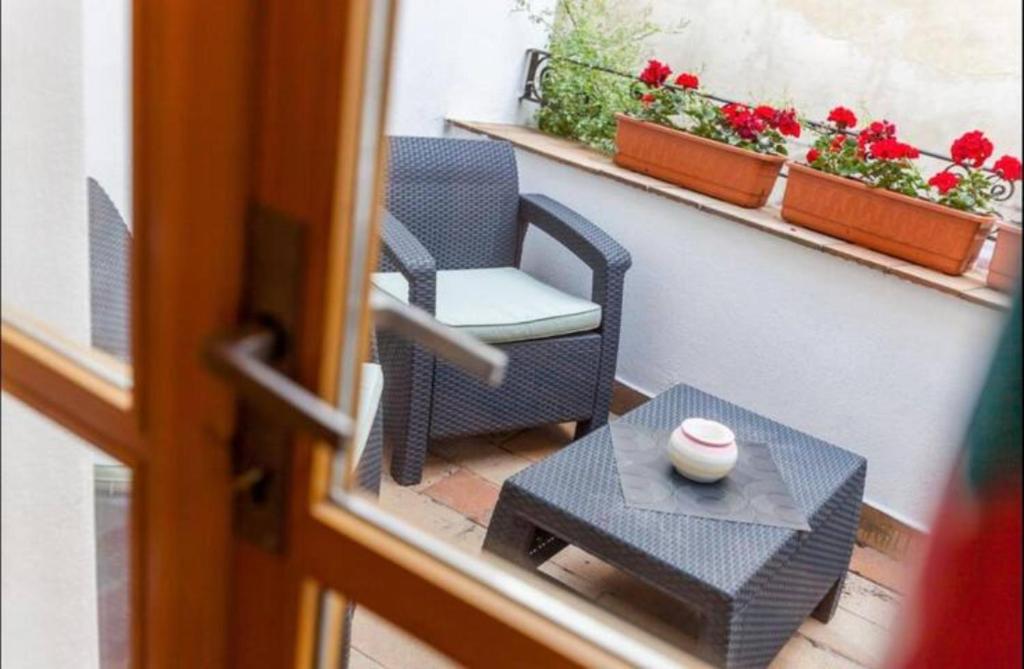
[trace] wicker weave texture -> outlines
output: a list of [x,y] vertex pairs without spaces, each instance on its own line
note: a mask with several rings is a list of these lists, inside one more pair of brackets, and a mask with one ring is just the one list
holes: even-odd
[[700,610],[706,620],[703,646],[709,658],[729,667],[765,667],[806,616],[813,612],[825,619],[831,616],[836,598],[828,596],[845,575],[854,542],[867,464],[861,457],[688,386],[680,384],[621,418],[659,430],[671,428],[690,415],[713,418],[731,426],[740,440],[771,443],[775,460],[795,499],[807,515],[812,532],[662,513],[626,507],[617,476],[609,429],[600,430],[508,479],[502,489],[483,547],[528,568],[538,565],[567,543],[574,544]]
[[508,374],[500,386],[492,388],[443,361],[436,361],[431,426],[431,436],[437,439],[470,433],[511,430],[543,423],[555,423],[589,418],[592,413],[603,339],[597,334],[589,334],[523,342],[498,346],[509,355]]
[[617,356],[624,276],[630,264],[629,253],[593,223],[543,195],[519,195],[514,151],[507,142],[408,137],[393,137],[391,143],[386,215],[382,229],[381,270],[401,272],[410,285],[409,302],[434,314],[437,270],[519,265],[527,226],[535,225],[579,257],[592,270],[591,300],[602,307],[602,324],[591,333],[506,345],[512,357],[504,387],[490,389],[433,357],[419,347],[380,333],[381,355],[386,381],[384,409],[385,441],[392,450],[392,476],[404,486],[419,482],[429,439],[483,433],[566,420],[580,421],[581,433],[606,423]]
[[91,345],[127,362],[130,356],[129,269],[130,234],[122,217],[108,195],[95,179],[88,177],[87,182],[88,188]]
[[386,207],[425,247],[437,264],[437,269],[452,269],[509,266],[513,264],[517,246],[516,221],[519,194],[517,170],[514,154],[509,146],[498,142],[420,137],[393,137],[390,141],[390,155]]

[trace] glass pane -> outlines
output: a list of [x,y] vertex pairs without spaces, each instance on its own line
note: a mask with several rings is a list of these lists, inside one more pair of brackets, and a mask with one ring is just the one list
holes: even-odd
[[43,3],[32,0],[12,0],[2,4],[2,132],[2,297],[6,319],[19,312],[72,342],[97,348],[125,361],[129,356],[128,299],[129,290],[128,251],[131,235],[131,85],[130,0],[58,0]]
[[429,645],[411,635],[365,608],[357,606],[351,624],[351,643],[348,660],[350,669],[365,669],[381,667],[416,667],[420,669],[456,669],[461,666]]
[[98,667],[112,669],[130,666],[130,510],[132,495],[130,469],[45,418],[9,394],[2,393],[2,435],[2,607],[1,664],[12,669],[35,667]]
[[[895,518],[925,519],[956,452],[954,435],[962,430],[999,316],[922,291],[881,272],[808,252],[806,239],[786,250],[774,235],[777,208],[750,214],[749,220],[696,194],[629,170],[613,162],[618,112],[645,113],[635,77],[667,39],[679,55],[678,74],[708,64],[708,92],[736,95],[757,85],[729,80],[731,60],[719,53],[694,54],[689,33],[713,34],[721,17],[704,3],[667,3],[558,0],[427,8],[410,2],[400,5],[392,56],[386,133],[390,152],[382,205],[389,212],[372,289],[432,311],[436,318],[511,354],[505,384],[493,389],[391,331],[375,330],[372,360],[353,360],[349,336],[340,357],[349,371],[363,364],[354,466],[352,485],[392,515],[474,557],[506,559],[526,581],[540,579],[580,610],[596,607],[638,640],[711,660],[763,666],[880,666],[895,636],[909,561],[856,544],[864,494],[894,508],[891,519],[909,545],[921,537]],[[432,651],[396,642],[374,655],[356,627],[352,642],[358,658],[387,666],[431,665]],[[705,447],[689,463],[691,479],[676,472],[668,451],[692,443]],[[453,42],[437,42],[436,31],[455,24],[474,26]],[[882,448],[895,424],[914,452]],[[690,423],[705,430],[685,439],[680,425],[691,417],[725,424]],[[807,277],[835,273],[809,301]],[[945,332],[927,318],[907,316],[910,304],[919,315],[942,309]],[[808,99],[797,107],[826,115],[825,99]],[[936,367],[926,348],[952,357],[955,364]],[[789,150],[807,153],[810,129]],[[922,377],[936,383],[925,397],[916,392]],[[878,322],[889,323],[898,336],[879,334]],[[835,351],[859,351],[855,366]],[[717,473],[721,483],[693,481]],[[950,445],[936,458],[935,443]]]

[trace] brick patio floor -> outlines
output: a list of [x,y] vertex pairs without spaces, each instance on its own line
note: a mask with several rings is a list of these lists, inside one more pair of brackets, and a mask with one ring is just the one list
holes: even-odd
[[[402,488],[384,473],[380,502],[386,510],[470,552],[479,552],[500,486],[506,478],[563,447],[571,440],[572,424],[514,433],[436,443],[431,448],[421,484]],[[809,618],[775,659],[772,668],[824,668],[851,669],[881,666],[907,581],[907,567],[870,548],[857,546],[837,614],[827,626]],[[569,546],[542,567],[541,571],[580,595],[685,649],[693,648],[692,637],[666,623],[660,613],[674,604],[655,590],[578,549]],[[362,608],[357,610],[353,631],[352,668],[418,669],[456,666],[453,662]]]

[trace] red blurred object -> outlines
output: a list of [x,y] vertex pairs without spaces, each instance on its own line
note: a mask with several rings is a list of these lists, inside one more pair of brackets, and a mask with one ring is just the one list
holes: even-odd
[[981,499],[975,498],[966,481],[959,477],[938,516],[927,564],[919,588],[918,597],[908,615],[914,616],[914,629],[901,655],[891,666],[906,669],[946,667],[1010,668],[1022,666],[1021,603],[1022,583],[1021,512],[1022,496],[1019,484],[986,491]]

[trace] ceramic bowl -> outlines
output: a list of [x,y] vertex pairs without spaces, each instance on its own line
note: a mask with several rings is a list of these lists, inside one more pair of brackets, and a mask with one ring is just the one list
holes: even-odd
[[738,452],[734,433],[726,426],[715,421],[701,418],[688,418],[672,432],[668,446],[668,455],[675,469],[682,475],[692,480],[704,483],[717,481],[728,475],[735,466],[738,458]]

